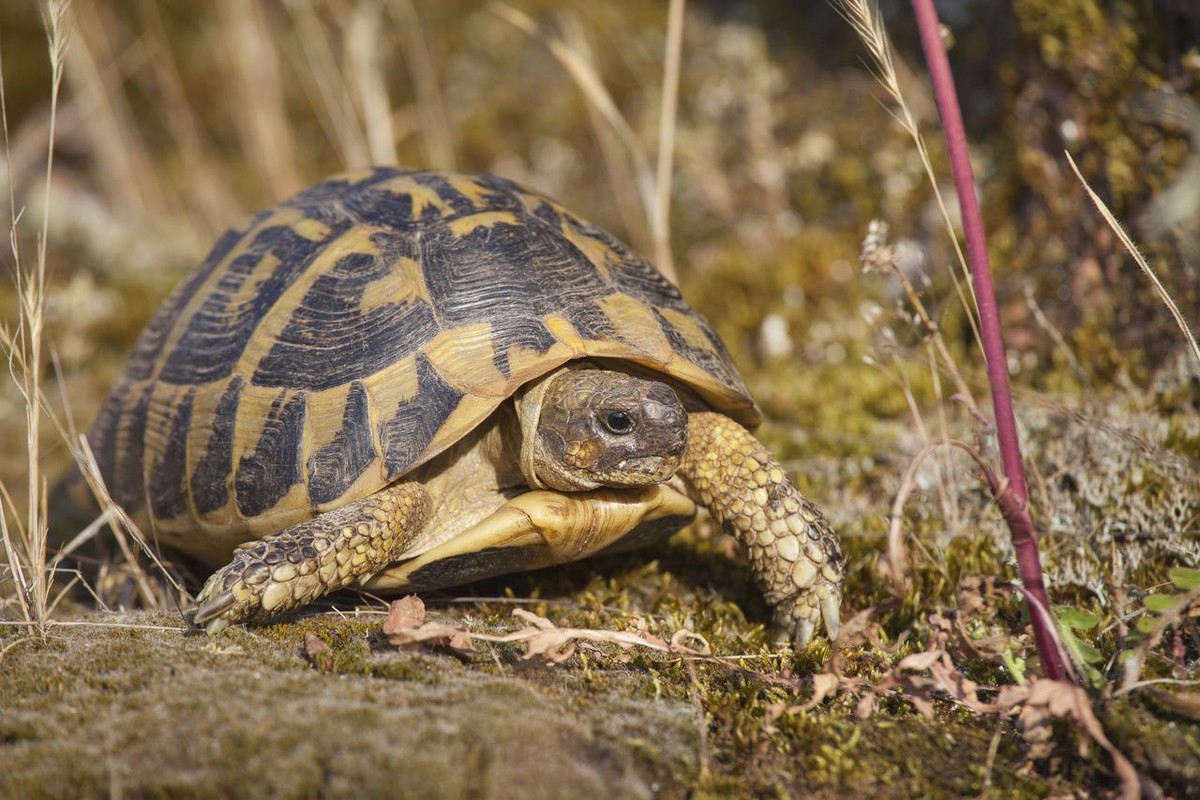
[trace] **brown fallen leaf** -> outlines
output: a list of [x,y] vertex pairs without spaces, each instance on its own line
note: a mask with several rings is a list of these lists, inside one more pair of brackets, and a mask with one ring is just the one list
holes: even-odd
[[320,672],[327,673],[332,672],[334,668],[334,655],[327,644],[319,637],[312,633],[306,633],[303,647],[305,656],[311,665]]
[[425,621],[426,613],[425,605],[422,599],[416,595],[410,595],[393,601],[390,605],[387,618],[383,625],[383,631],[386,635],[393,630],[418,627]]
[[1029,684],[1005,688],[999,700],[1012,704],[1011,708],[1018,709],[1018,719],[1022,729],[1038,738],[1044,735],[1050,718],[1070,718],[1093,741],[1107,752],[1120,779],[1122,800],[1139,800],[1142,796],[1140,777],[1130,761],[1109,740],[1094,712],[1085,689],[1070,682],[1039,679]]
[[428,645],[442,645],[463,653],[474,652],[470,634],[464,627],[433,621],[425,622],[425,607],[423,601],[414,594],[395,601],[390,605],[388,616],[383,625],[382,630],[390,643],[397,646]]
[[824,672],[812,675],[813,693],[809,700],[799,707],[802,711],[812,709],[826,698],[842,688],[843,682],[843,677],[833,673]]

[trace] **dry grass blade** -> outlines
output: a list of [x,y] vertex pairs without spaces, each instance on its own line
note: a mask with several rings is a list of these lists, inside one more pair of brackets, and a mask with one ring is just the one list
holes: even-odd
[[[642,210],[642,200],[634,167],[618,135],[593,104],[589,102],[585,106],[590,125],[598,145],[608,184],[615,199],[616,210],[627,236],[638,251],[650,253],[654,251],[653,238],[649,230],[649,220]],[[584,27],[577,14],[563,12],[558,19],[566,46],[587,63],[592,63],[594,59]]]
[[311,101],[339,154],[343,164],[349,168],[369,165],[369,153],[358,115],[350,101],[351,94],[346,85],[325,28],[318,17],[312,0],[285,0],[284,4],[297,25],[297,34],[302,52],[302,63],[313,80],[301,82],[308,91],[315,86],[316,95]]
[[1176,323],[1184,335],[1199,364],[1200,362],[1200,345],[1182,313],[1167,290],[1118,221],[1102,200],[1093,190],[1082,175],[1070,154],[1065,153],[1070,166],[1104,219],[1126,248],[1145,275],[1151,282],[1155,290],[1172,315]]
[[920,158],[944,224],[956,253],[960,271],[951,273],[959,300],[966,311],[976,342],[982,341],[975,313],[976,305],[966,259],[957,235],[956,228],[940,189],[926,144],[911,108],[901,88],[890,42],[882,17],[875,0],[836,0],[835,8],[856,32],[866,48],[874,65],[872,71],[895,105],[893,116],[912,140]]
[[575,82],[589,102],[617,135],[634,163],[642,206],[649,217],[655,205],[655,186],[654,173],[645,152],[634,131],[621,114],[614,101],[593,67],[561,39],[544,30],[534,19],[523,12],[503,3],[496,3],[489,6],[492,13],[530,36],[542,42]]
[[664,275],[673,282],[678,282],[670,242],[670,222],[669,218],[678,95],[685,0],[670,0],[662,91],[657,164],[655,184],[655,200],[651,219],[655,262]]
[[900,286],[921,327],[922,332],[937,353],[939,362],[954,384],[957,399],[964,404],[975,419],[984,420],[983,414],[975,402],[969,386],[957,366],[938,325],[922,299],[920,294],[898,262],[898,247],[888,243],[888,225],[881,220],[872,220],[862,244],[860,259],[864,272],[885,271],[891,274]]
[[147,556],[161,574],[171,585],[179,598],[188,598],[188,593],[162,562],[155,550],[130,517],[112,498],[105,484],[98,465],[85,437],[79,436],[73,454],[93,494],[98,500],[119,547],[122,551],[124,562],[129,568],[145,604],[150,607],[157,607],[161,605],[158,594],[155,590],[155,583],[140,565],[130,541]]
[[233,115],[239,140],[248,157],[248,162],[257,165],[274,195],[285,196],[299,189],[302,182],[294,163],[294,136],[286,112],[276,39],[272,36],[259,4],[235,0],[222,0],[218,4],[222,34],[213,44],[214,48],[224,48],[233,71],[231,87],[239,113]]
[[990,472],[990,468],[979,454],[966,443],[958,440],[947,440],[930,443],[915,456],[905,471],[891,509],[886,551],[877,559],[876,570],[890,584],[893,594],[898,597],[905,597],[911,585],[911,568],[904,541],[903,518],[903,508],[909,496],[915,487],[915,476],[925,460],[945,448],[958,448],[969,454],[985,472]]
[[437,78],[437,74],[420,18],[412,0],[392,0],[388,6],[404,37],[403,55],[413,82],[418,114],[422,129],[422,139],[425,157],[429,166],[436,169],[452,170],[456,168],[453,134]]
[[[43,396],[41,383],[45,311],[46,244],[50,223],[50,195],[59,94],[65,67],[69,34],[68,3],[63,0],[52,0],[45,8],[44,22],[47,33],[51,73],[50,116],[47,130],[45,183],[35,266],[27,272],[22,262],[18,241],[18,226],[22,217],[12,187],[15,182],[10,173],[10,240],[15,267],[14,273],[19,303],[19,319],[15,330],[6,329],[0,340],[11,374],[23,400],[25,413],[27,476],[24,523],[20,521],[20,512],[7,487],[0,485],[0,534],[25,621],[44,627],[49,612],[51,576],[47,567],[48,531],[46,516],[46,491],[42,474],[40,445]],[[3,114],[3,130],[7,153],[8,131],[6,98],[0,88],[0,110]]]
[[[81,106],[86,124],[79,126],[79,131],[94,152],[94,162],[101,178],[97,182],[113,207],[141,213],[178,208],[172,198],[164,193],[156,176],[152,157],[127,96],[120,84],[121,72],[115,68],[122,61],[112,49],[109,28],[114,22],[112,9],[102,3],[81,3],[73,13],[72,24],[80,30],[69,48],[60,43],[63,72],[72,90],[73,104]],[[49,4],[48,20],[63,20],[67,3],[57,0]],[[52,90],[52,102],[56,101],[57,88]]]
[[[154,0],[138,0],[139,17],[148,28],[144,38],[150,55],[148,64],[157,92],[157,99],[165,109],[165,120],[185,162],[192,166],[188,175],[190,190],[186,203],[189,211],[196,210],[202,215],[207,228],[216,230],[228,225],[237,208],[237,203],[219,172],[217,150],[201,123],[201,113],[190,98],[176,58],[177,52],[170,44],[161,6]],[[255,108],[247,108],[247,115],[258,112]],[[240,125],[242,118],[240,114],[237,118]]]
[[1027,285],[1023,288],[1026,305],[1034,321],[1051,339],[1068,364],[1072,372],[1083,387],[1090,386],[1091,381],[1085,369],[1060,330],[1047,316],[1037,301],[1032,286]]
[[379,43],[382,19],[382,8],[376,3],[365,3],[358,6],[351,14],[345,37],[345,53],[348,63],[348,73],[361,112],[371,163],[393,165],[398,161],[392,124],[393,113],[382,68]]
[[[47,627],[56,628],[84,628],[126,630],[143,630],[180,633],[186,633],[189,628],[182,626],[160,625],[148,623],[126,623],[109,621],[89,620],[57,620],[48,622]],[[9,626],[21,626],[25,623],[8,621],[0,621],[0,625]]]

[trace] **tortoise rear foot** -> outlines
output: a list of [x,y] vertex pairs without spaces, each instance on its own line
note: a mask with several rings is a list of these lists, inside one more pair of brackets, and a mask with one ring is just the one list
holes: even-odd
[[693,495],[746,548],[756,579],[773,611],[772,644],[779,646],[792,639],[799,647],[807,643],[822,623],[830,639],[835,639],[841,622],[839,609],[844,566],[838,536],[816,506],[796,489],[777,460],[752,434],[729,418],[709,411],[689,414],[688,445],[678,472]]
[[190,621],[213,635],[231,623],[262,620],[305,605],[323,595],[370,576],[401,556],[428,519],[431,503],[424,487],[414,482],[390,486],[379,493],[266,536],[236,553],[231,563],[210,577],[197,597],[197,607]]

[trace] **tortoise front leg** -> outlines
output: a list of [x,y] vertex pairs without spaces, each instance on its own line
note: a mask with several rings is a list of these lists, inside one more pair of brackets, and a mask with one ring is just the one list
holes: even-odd
[[263,619],[307,604],[321,596],[372,575],[403,555],[415,535],[424,527],[431,513],[431,501],[424,486],[414,482],[394,485],[364,499],[268,535],[237,552],[231,563],[210,577],[198,596],[192,624],[204,626],[209,634],[215,634],[230,623]]
[[753,435],[728,417],[708,411],[689,414],[687,449],[677,472],[696,501],[707,507],[716,520],[747,549],[754,574],[768,603],[774,610],[772,643],[781,644],[791,637],[801,646],[811,638],[816,625],[823,621],[831,640],[837,636],[843,565],[838,536],[814,504],[798,492],[777,460]]

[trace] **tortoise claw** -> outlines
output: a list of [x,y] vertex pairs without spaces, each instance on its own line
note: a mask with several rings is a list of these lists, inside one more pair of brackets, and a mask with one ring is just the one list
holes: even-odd
[[840,626],[840,607],[838,594],[834,593],[822,599],[820,603],[821,613],[826,631],[829,639],[831,643],[837,639]]
[[808,619],[801,619],[796,622],[794,640],[797,648],[803,647],[811,640],[815,630],[814,623]]
[[193,625],[202,626],[209,635],[215,635],[226,627],[230,623],[222,615],[236,603],[236,599],[233,593],[228,590],[214,597],[205,600],[202,593],[201,598],[202,602],[192,614],[190,620]]

